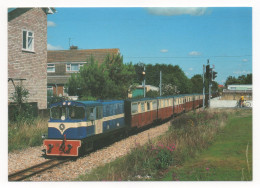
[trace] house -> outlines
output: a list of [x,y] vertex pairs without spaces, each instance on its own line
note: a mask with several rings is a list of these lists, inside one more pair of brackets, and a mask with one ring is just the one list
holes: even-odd
[[60,96],[66,96],[67,94],[65,90],[65,85],[68,81],[72,73],[77,73],[84,64],[87,64],[92,55],[96,61],[100,64],[104,62],[105,58],[109,55],[117,55],[121,52],[118,48],[112,49],[86,49],[82,50],[75,46],[71,46],[69,50],[62,50],[48,51],[47,66],[47,85],[48,95],[51,96],[55,95]]
[[[139,96],[144,96],[144,86],[142,85],[138,85],[132,92],[128,94],[128,97],[130,98],[134,97],[132,98]],[[155,91],[159,92],[159,87],[154,86],[150,85],[145,85],[145,90],[146,92],[151,91]]]
[[38,109],[47,109],[47,75],[46,71],[47,67],[47,15],[55,13],[55,8],[9,8],[8,11],[8,98],[8,102],[12,102],[10,98],[15,91],[15,85],[21,85],[29,91],[29,95],[28,102],[36,102],[38,106]]

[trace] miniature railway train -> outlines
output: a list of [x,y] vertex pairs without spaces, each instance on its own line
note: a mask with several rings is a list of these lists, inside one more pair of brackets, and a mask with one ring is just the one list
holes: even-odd
[[95,142],[107,136],[115,136],[119,133],[126,133],[133,130],[139,130],[156,123],[164,121],[179,114],[193,110],[202,107],[203,103],[203,94],[186,94],[184,95],[180,95],[164,97],[150,98],[102,101],[66,101],[55,103],[50,106],[50,119],[48,123],[48,138],[45,139],[43,143],[46,150],[46,156],[76,157],[92,149]]

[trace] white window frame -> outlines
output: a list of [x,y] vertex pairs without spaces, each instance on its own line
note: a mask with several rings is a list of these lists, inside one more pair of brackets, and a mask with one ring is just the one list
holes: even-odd
[[[25,51],[34,52],[34,32],[29,30],[23,29],[22,32],[22,50]],[[32,48],[30,49],[28,45],[29,45],[28,43],[28,39],[31,38],[32,38],[32,45],[31,43]],[[24,39],[24,37],[24,32],[26,32],[26,35]],[[24,40],[25,40],[26,44],[25,45],[25,49],[24,46]],[[32,33],[32,36],[29,36],[29,33]]]
[[[55,64],[47,64],[47,72],[50,73],[54,73],[55,71]],[[54,68],[54,71],[48,71],[48,68]]]
[[[66,72],[79,72],[80,68],[84,66],[84,63],[67,63],[66,66]],[[78,65],[78,70],[71,70],[71,68],[72,66],[70,65]],[[69,71],[68,69],[69,66]]]

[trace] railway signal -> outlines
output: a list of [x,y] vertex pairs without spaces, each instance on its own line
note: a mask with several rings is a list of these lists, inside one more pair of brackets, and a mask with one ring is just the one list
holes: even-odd
[[217,72],[213,71],[213,77],[212,75],[213,79],[214,81],[217,76]]

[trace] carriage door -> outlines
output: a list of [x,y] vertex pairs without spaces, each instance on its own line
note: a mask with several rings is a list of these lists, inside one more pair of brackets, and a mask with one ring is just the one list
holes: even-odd
[[103,110],[102,106],[97,106],[96,109],[96,113],[95,128],[95,134],[99,134],[103,133],[103,125],[102,127],[103,122],[102,120],[103,114]]

